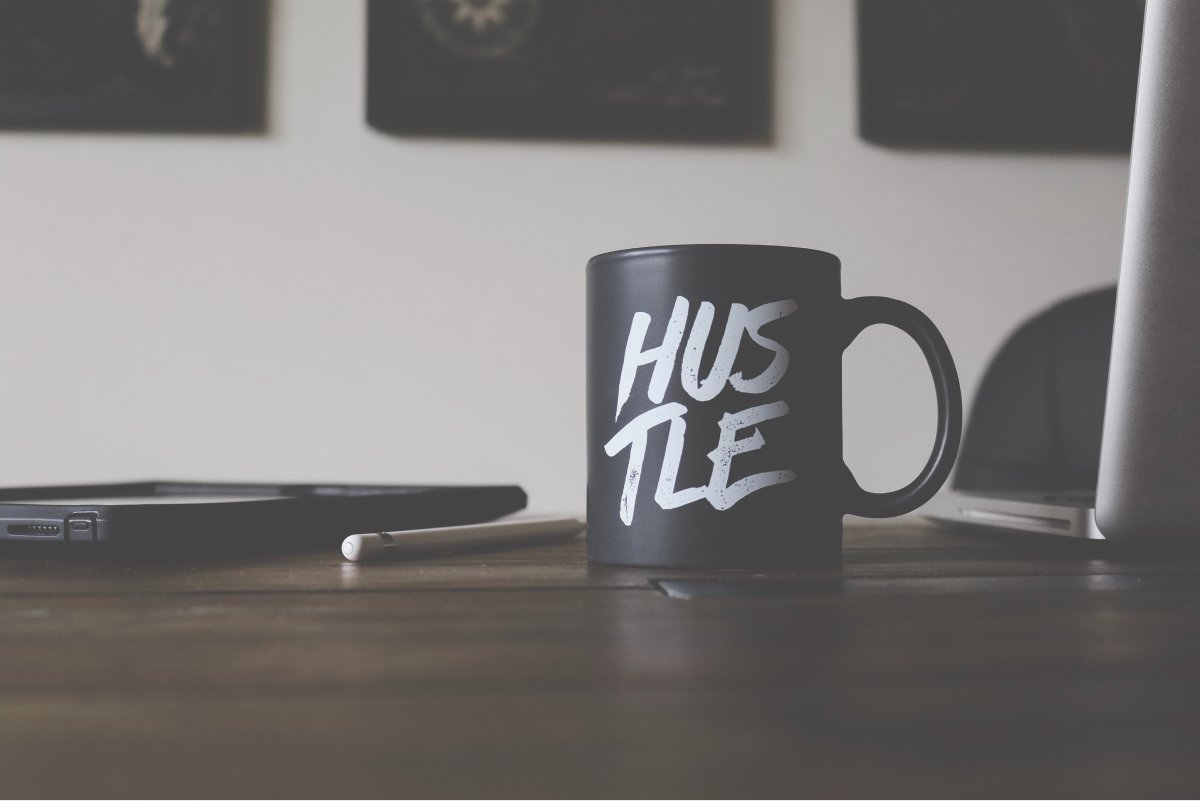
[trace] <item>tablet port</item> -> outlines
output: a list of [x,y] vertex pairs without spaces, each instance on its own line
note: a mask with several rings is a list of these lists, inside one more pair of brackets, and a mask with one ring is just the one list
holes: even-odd
[[97,521],[95,513],[74,513],[65,520],[67,540],[73,543],[80,542],[94,542],[96,538]]

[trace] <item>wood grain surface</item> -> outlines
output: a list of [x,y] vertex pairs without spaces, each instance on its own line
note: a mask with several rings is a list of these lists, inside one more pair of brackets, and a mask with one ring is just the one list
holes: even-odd
[[[1180,796],[1200,793],[1200,557],[1119,555],[1099,544],[972,536],[913,526],[847,529],[845,568],[836,573],[755,575],[588,567],[582,542],[500,552],[450,555],[409,562],[348,564],[332,553],[192,565],[0,558],[0,796],[198,797],[563,796]],[[691,600],[668,597],[663,586],[680,588]]]

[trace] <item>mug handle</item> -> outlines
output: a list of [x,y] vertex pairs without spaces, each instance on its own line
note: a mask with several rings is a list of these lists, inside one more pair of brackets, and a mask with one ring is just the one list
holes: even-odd
[[958,452],[962,425],[962,406],[959,379],[950,351],[942,335],[926,315],[908,303],[885,297],[860,297],[845,301],[843,352],[865,328],[878,324],[891,325],[907,333],[919,346],[925,357],[934,381],[937,404],[936,437],[931,455],[919,475],[904,488],[878,494],[862,489],[847,466],[844,472],[847,480],[845,513],[872,518],[894,517],[915,510],[931,498],[941,487],[949,475]]

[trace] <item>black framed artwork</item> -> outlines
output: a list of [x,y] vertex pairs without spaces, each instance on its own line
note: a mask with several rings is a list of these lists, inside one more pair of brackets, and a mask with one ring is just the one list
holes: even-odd
[[374,128],[399,134],[717,141],[760,141],[769,138],[769,4],[763,0],[369,0],[367,119]]
[[129,129],[219,131],[251,131],[261,129],[265,9],[261,0],[0,0],[0,127],[44,129]]
[[860,133],[864,139],[886,145],[921,146],[1127,150],[1131,140],[1144,0],[859,0]]

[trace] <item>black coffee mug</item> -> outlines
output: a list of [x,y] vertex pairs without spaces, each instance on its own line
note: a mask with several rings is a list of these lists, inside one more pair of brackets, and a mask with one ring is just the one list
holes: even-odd
[[[805,569],[840,565],[843,516],[890,517],[916,510],[940,488],[952,468],[961,435],[961,396],[956,370],[944,339],[926,315],[904,302],[883,297],[841,298],[839,258],[821,251],[787,247],[734,245],[684,245],[626,250],[595,256],[587,266],[588,554],[591,562],[619,565],[706,568]],[[912,336],[925,355],[935,383],[938,417],[934,450],[920,475],[904,488],[883,494],[863,491],[843,462],[842,448],[842,354],[862,330],[877,323],[895,326]]]

